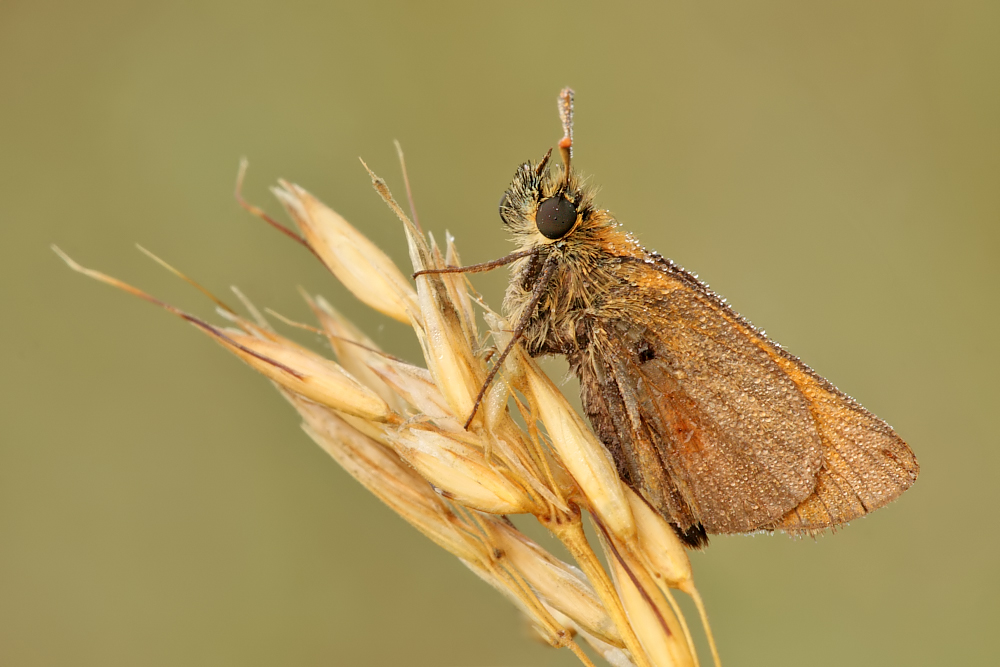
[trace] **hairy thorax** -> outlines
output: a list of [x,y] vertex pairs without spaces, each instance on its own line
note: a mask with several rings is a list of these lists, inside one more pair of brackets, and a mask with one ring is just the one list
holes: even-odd
[[[592,323],[626,315],[609,310],[609,297],[622,294],[629,286],[622,281],[622,272],[612,268],[626,258],[646,259],[649,255],[630,235],[620,231],[614,221],[609,218],[588,229],[578,230],[572,238],[549,244],[538,253],[514,263],[511,268],[512,278],[505,297],[504,308],[511,323],[519,320],[536,287],[545,262],[554,256],[556,263],[555,271],[528,323],[521,340],[523,346],[531,356],[557,354],[569,356],[571,363],[588,349]],[[621,298],[613,301],[619,307]]]

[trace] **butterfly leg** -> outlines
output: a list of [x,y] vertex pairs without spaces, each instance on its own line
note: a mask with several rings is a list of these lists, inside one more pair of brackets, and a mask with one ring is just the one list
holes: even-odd
[[504,361],[520,338],[531,319],[549,281],[554,273],[559,259],[554,255],[550,255],[546,261],[529,300],[525,306],[519,319],[512,333],[511,339],[492,367],[477,396],[471,412],[464,426],[468,429],[486,393]]
[[472,273],[489,271],[493,269],[513,262],[521,258],[534,254],[537,249],[527,249],[514,252],[510,254],[492,261],[461,267],[452,267],[452,266],[441,268],[420,270],[412,274],[413,278],[423,275],[449,273]]

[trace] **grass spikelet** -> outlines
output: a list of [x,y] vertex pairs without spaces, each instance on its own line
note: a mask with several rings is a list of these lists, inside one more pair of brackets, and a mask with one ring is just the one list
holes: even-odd
[[[391,260],[356,228],[296,184],[282,182],[274,191],[301,232],[301,237],[245,201],[242,205],[306,246],[362,301],[387,316],[411,324],[425,355],[419,365],[386,354],[320,296],[304,296],[337,358],[329,359],[280,335],[260,320],[241,317],[180,272],[155,259],[213,299],[231,325],[224,329],[180,310],[112,277],[83,267],[55,249],[73,269],[153,303],[194,325],[270,380],[299,413],[304,431],[350,474],[398,514],[513,602],[548,644],[572,651],[585,666],[593,664],[582,644],[610,664],[643,667],[687,667],[699,664],[686,625],[669,591],[676,588],[693,596],[702,611],[687,555],[671,528],[619,480],[609,455],[586,424],[532,360],[518,351],[509,355],[469,429],[463,428],[489,369],[484,350],[505,345],[510,333],[504,320],[471,294],[464,276],[421,274],[414,286]],[[455,242],[448,236],[443,254],[398,205],[385,182],[369,170],[375,189],[403,223],[414,271],[458,263]],[[566,546],[576,564],[565,563],[522,534],[506,517],[511,514],[531,514]],[[582,525],[587,513],[597,525],[600,545],[589,543]],[[480,332],[473,304],[479,304],[488,330]],[[513,420],[512,410],[519,412],[528,429]],[[610,569],[597,557],[603,550]]]

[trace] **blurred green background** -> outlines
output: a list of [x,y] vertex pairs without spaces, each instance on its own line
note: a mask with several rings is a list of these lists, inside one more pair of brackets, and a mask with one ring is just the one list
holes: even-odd
[[[3,388],[0,422],[0,665],[574,665],[573,656],[534,643],[513,607],[361,489],[301,433],[292,411],[261,378],[197,332],[153,307],[72,273],[48,249],[55,242],[77,259],[209,317],[208,302],[134,250],[138,241],[225,297],[236,283],[257,303],[308,320],[295,286],[323,293],[388,349],[416,360],[418,349],[405,328],[365,310],[303,251],[236,207],[231,193],[240,156],[250,157],[247,196],[278,213],[266,187],[280,176],[302,183],[403,262],[406,256],[400,226],[370,188],[359,154],[403,196],[392,139],[405,147],[422,223],[439,236],[451,229],[467,263],[489,260],[510,251],[495,205],[519,161],[538,158],[559,136],[555,97],[564,84],[577,89],[576,165],[603,188],[599,199],[647,244],[699,274],[756,324],[891,424],[912,445],[923,467],[919,482],[900,501],[830,536],[795,541],[783,535],[719,538],[693,561],[726,665],[921,665],[993,663],[998,612],[998,279],[1000,272],[1000,5],[994,2],[682,2],[606,5],[588,3],[0,2],[0,189]],[[474,280],[495,306],[506,283],[503,271]]]

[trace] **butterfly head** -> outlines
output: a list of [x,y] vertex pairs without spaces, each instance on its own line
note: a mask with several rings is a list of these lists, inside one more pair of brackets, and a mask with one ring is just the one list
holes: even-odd
[[501,197],[499,205],[499,214],[506,227],[513,232],[520,243],[534,245],[549,244],[565,239],[586,223],[593,213],[591,192],[581,187],[575,172],[570,171],[567,179],[565,168],[557,166],[554,170],[547,168],[547,157],[538,163],[525,163],[519,167],[510,186]]
[[563,128],[563,136],[558,144],[562,165],[550,165],[551,149],[538,163],[523,163],[515,173],[512,183],[499,200],[499,214],[506,227],[513,232],[515,242],[523,249],[534,248],[541,250],[547,247],[563,248],[591,244],[601,234],[601,230],[615,224],[608,211],[596,210],[593,205],[593,189],[585,187],[572,167],[573,145],[573,91],[565,87],[559,97],[559,112]]

